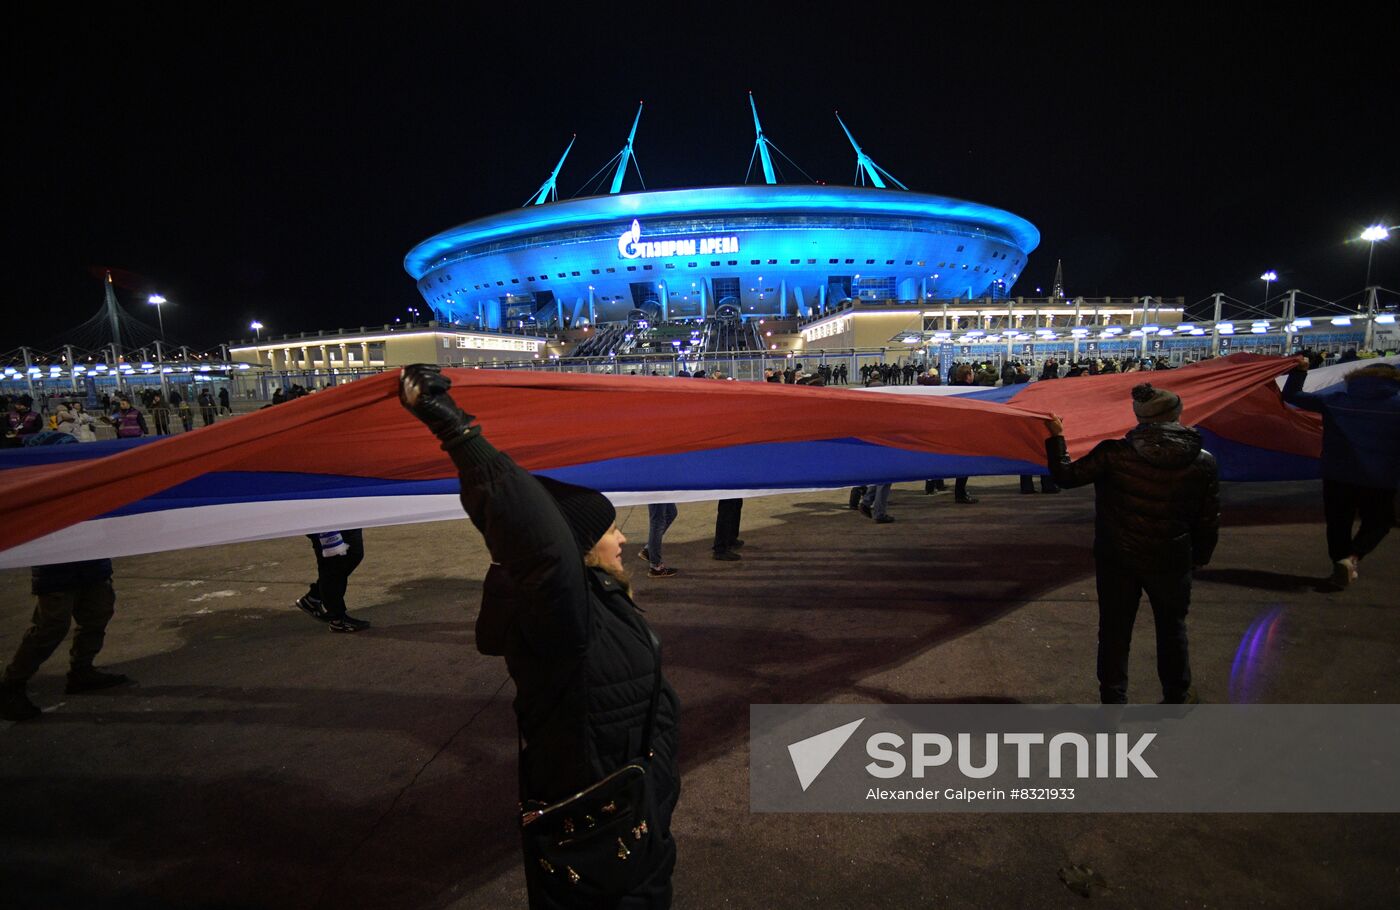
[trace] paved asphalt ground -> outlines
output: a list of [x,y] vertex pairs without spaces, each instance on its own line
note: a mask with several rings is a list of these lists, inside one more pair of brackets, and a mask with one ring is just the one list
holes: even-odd
[[[299,538],[116,560],[117,611],[100,664],[133,675],[139,685],[99,694],[63,696],[64,652],[52,658],[30,688],[45,713],[37,722],[0,726],[0,907],[461,908],[524,906],[513,818],[515,788],[513,690],[501,661],[475,653],[473,625],[487,554],[465,521],[366,531],[367,559],[351,583],[352,613],[374,621],[369,632],[335,636],[291,606],[314,571],[309,542]],[[897,522],[879,527],[845,508],[844,491],[752,499],[745,505],[743,562],[709,559],[714,504],[682,505],[665,550],[679,577],[637,580],[638,598],[664,641],[669,676],[682,698],[682,799],[675,821],[680,850],[677,907],[1083,907],[1400,906],[1400,817],[1389,815],[756,815],[748,812],[748,706],[753,703],[884,702],[1093,702],[1096,611],[1090,550],[1092,492],[1019,496],[1013,478],[974,480],[981,504],[963,507],[911,484],[897,486],[889,507]],[[1400,533],[1364,564],[1360,585],[1340,594],[1315,590],[1327,571],[1317,483],[1229,486],[1220,550],[1198,577],[1189,627],[1198,689],[1207,702],[1392,703],[1400,700]],[[32,609],[26,571],[0,572],[0,653],[12,654]],[[1283,619],[1255,677],[1231,679],[1231,660],[1251,621],[1280,606]],[[1131,695],[1156,702],[1150,610],[1140,611]],[[1057,872],[1075,863],[1094,868],[1107,883],[1086,899],[1066,888]],[[646,528],[645,508],[621,511],[632,569]]]

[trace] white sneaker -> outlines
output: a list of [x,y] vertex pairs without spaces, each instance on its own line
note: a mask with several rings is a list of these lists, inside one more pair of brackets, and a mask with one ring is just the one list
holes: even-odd
[[1345,588],[1352,582],[1356,581],[1358,577],[1358,565],[1356,557],[1352,556],[1335,562],[1334,569],[1330,580],[1333,586],[1340,589]]

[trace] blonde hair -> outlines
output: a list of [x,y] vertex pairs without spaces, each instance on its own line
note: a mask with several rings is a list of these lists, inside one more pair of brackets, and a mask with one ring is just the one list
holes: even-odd
[[591,568],[600,568],[621,585],[629,599],[633,597],[633,591],[631,583],[631,575],[625,569],[620,567],[616,569],[604,565],[598,558],[591,549],[583,558],[584,565]]

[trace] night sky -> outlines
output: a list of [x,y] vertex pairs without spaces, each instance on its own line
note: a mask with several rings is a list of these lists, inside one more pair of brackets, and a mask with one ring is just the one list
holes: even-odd
[[[998,6],[991,13],[961,14],[939,3],[912,17],[865,3],[759,15],[760,4],[611,4],[561,16],[534,5],[523,19],[485,21],[485,7],[403,5],[377,17],[348,18],[332,5],[279,7],[276,17],[216,19],[196,3],[185,18],[148,12],[32,12],[12,23],[3,64],[11,127],[6,143],[8,298],[0,352],[54,343],[101,307],[96,267],[124,269],[123,305],[155,325],[147,293],[164,293],[166,335],[200,349],[245,336],[255,317],[273,334],[388,322],[422,301],[401,265],[408,248],[440,229],[523,204],[544,179],[574,132],[579,138],[559,181],[561,197],[573,195],[622,145],[638,100],[647,101],[635,148],[648,188],[741,183],[754,143],[745,91],[754,90],[767,136],[817,181],[851,184],[855,159],[831,113],[838,108],[870,156],[913,189],[995,204],[1031,220],[1043,237],[1014,293],[1047,289],[1059,258],[1072,296],[1183,295],[1194,302],[1217,290],[1255,304],[1264,296],[1260,272],[1277,269],[1275,292],[1293,287],[1335,301],[1364,287],[1368,245],[1353,240],[1368,223],[1400,224],[1400,167],[1395,150],[1396,7],[1311,7],[1311,18],[1205,12],[1185,4],[1157,22],[1130,11],[1072,16],[1078,5]],[[1400,236],[1376,247],[1372,282],[1400,290]],[[806,179],[780,158],[788,183]]]

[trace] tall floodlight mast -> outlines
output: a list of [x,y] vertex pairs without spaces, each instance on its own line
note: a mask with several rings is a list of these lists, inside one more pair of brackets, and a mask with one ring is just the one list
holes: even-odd
[[849,130],[841,119],[838,110],[836,117],[856,153],[857,159],[857,179],[860,185],[864,185],[867,178],[876,188],[885,188],[886,185],[882,177],[887,178],[902,189],[908,189],[904,184],[872,160],[860,147]]
[[620,193],[626,173],[628,164],[633,159],[633,144],[643,105],[639,102],[639,107],[625,145],[620,154],[620,160],[611,185],[610,194]]
[[748,92],[756,131],[756,152],[760,156],[765,182],[770,185],[777,183],[768,147],[768,141],[763,133],[752,92]]
[[548,202],[557,201],[557,179],[561,169],[576,139],[576,134],[574,134],[564,152],[548,178],[532,198],[532,204],[537,205]]

